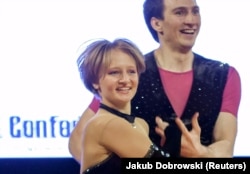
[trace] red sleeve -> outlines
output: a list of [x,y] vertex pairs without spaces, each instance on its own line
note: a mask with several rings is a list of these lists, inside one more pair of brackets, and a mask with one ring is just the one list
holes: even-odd
[[237,116],[240,102],[241,98],[241,82],[239,74],[235,68],[234,67],[230,67],[227,81],[223,95],[223,100],[221,110],[221,112],[227,112],[232,113],[236,118]]
[[99,99],[97,97],[93,97],[92,101],[89,106],[90,109],[96,113],[99,107],[99,103],[100,103]]

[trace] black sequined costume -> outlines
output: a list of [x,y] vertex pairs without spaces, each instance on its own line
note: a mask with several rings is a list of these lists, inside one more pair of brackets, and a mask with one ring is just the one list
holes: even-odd
[[115,154],[111,154],[108,158],[92,167],[91,167],[83,172],[82,174],[117,174],[121,173],[121,159]]
[[[195,112],[199,112],[199,122],[201,129],[201,143],[204,145],[208,145],[212,143],[212,137],[213,129],[221,107],[224,88],[227,80],[229,65],[213,60],[207,59],[199,55],[194,53],[193,72],[194,76],[190,94],[185,108],[181,118],[188,126],[190,129],[190,121]],[[147,121],[150,126],[150,139],[159,146],[160,140],[160,136],[155,133],[155,116],[161,116],[166,121],[170,122],[171,126],[171,131],[166,131],[168,139],[167,150],[170,152],[171,156],[178,157],[179,153],[176,143],[180,143],[180,134],[179,130],[175,125],[174,118],[176,114],[169,100],[164,91],[153,52],[151,52],[145,55],[146,67],[146,71],[140,77],[140,81],[137,93],[136,94],[132,101],[132,113],[138,116],[140,116]]]

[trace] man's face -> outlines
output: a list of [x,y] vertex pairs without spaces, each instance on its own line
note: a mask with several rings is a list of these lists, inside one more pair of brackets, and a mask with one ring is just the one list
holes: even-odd
[[163,13],[164,18],[165,19],[160,21],[161,25],[161,30],[163,31],[160,31],[161,35],[160,37],[161,42],[163,42],[167,45],[174,49],[188,49],[188,50],[192,48],[195,42],[197,35],[198,35],[201,23],[201,19],[199,9],[195,0],[164,0],[164,3],[165,9]]

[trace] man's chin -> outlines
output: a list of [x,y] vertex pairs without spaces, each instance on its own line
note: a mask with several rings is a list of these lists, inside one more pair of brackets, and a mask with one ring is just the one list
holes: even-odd
[[195,44],[184,44],[186,45],[182,45],[180,51],[180,52],[185,53],[187,53],[192,50],[192,49],[194,45]]

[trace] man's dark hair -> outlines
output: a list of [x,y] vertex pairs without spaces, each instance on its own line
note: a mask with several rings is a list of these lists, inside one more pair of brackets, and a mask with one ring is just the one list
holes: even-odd
[[149,30],[151,34],[156,42],[159,42],[159,39],[157,33],[152,27],[150,22],[152,17],[159,18],[157,19],[162,19],[164,18],[163,14],[164,10],[164,0],[145,0],[145,1],[143,5],[143,9],[144,19]]

